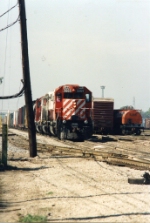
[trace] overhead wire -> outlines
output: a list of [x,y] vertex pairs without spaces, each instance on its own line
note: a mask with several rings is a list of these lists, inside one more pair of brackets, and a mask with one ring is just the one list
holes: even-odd
[[16,4],[17,5],[15,5],[8,10],[4,13],[1,15],[0,14],[0,18],[10,11],[18,5],[18,1]]
[[[8,25],[7,23],[7,26],[1,29],[0,28],[0,32],[3,31],[8,28],[12,26],[19,21],[20,15],[18,15],[17,19],[15,19],[17,20],[12,23]],[[18,5],[18,1],[16,4],[17,5],[15,5],[8,10],[4,13],[1,15],[0,14],[0,18],[8,13],[8,15],[10,11]],[[9,3],[10,5],[10,0]]]
[[[23,80],[21,80],[23,84],[23,86],[21,90],[17,93],[13,95],[5,96],[0,96],[0,99],[9,99],[21,97],[24,93],[24,84]],[[1,15],[0,14],[0,18],[6,14],[7,13],[8,13],[7,24],[7,26],[4,28],[0,30],[1,31],[2,31],[10,27],[16,23],[16,22],[20,20],[20,13],[18,16],[17,20],[14,22],[8,25],[9,16],[9,11],[16,7],[18,4],[18,2],[16,5],[12,7],[4,13]],[[8,31],[7,29],[6,37],[6,41],[5,52],[4,67],[4,75],[5,77],[6,59],[7,43],[8,34]],[[4,93],[4,85],[3,87],[3,95]],[[2,102],[2,108],[3,106],[3,100]],[[10,0],[9,3],[10,5]]]
[[25,89],[23,80],[21,80],[23,84],[23,86],[21,90],[17,93],[13,95],[7,96],[3,96],[1,97],[0,95],[0,99],[10,99],[20,97],[24,94],[24,91]]
[[8,28],[12,26],[19,21],[20,21],[20,14],[19,14],[16,20],[17,21],[15,21],[12,23],[1,29],[0,28],[0,32],[3,31]]
[[[7,29],[6,35],[5,48],[4,61],[4,76],[5,78],[6,68],[6,60],[7,46],[8,32],[8,31]],[[5,81],[2,89],[3,94],[4,96],[4,91]],[[7,21],[7,26],[8,24],[9,18],[9,14],[8,12]],[[10,0],[9,0],[8,7],[9,9],[10,4]],[[2,110],[3,108],[3,100],[2,102]],[[5,12],[4,14],[6,14]],[[9,13],[9,10],[8,11]],[[2,16],[1,15],[1,17],[2,17]]]

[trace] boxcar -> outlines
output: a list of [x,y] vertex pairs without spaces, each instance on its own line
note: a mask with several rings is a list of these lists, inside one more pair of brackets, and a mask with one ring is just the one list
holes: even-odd
[[113,132],[113,115],[114,103],[114,99],[110,98],[93,98],[92,103],[92,111],[93,129],[95,134],[109,134]]

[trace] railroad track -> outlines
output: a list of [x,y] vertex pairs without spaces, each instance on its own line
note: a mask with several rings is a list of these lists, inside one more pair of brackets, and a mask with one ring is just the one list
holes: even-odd
[[[93,137],[89,140],[85,140],[84,142],[68,141],[70,140],[60,141],[64,144],[59,146],[60,140],[54,137],[49,137],[49,143],[37,143],[38,151],[43,151],[41,152],[49,151],[53,156],[58,155],[66,155],[81,156],[85,158],[91,158],[97,161],[107,162],[109,164],[123,166],[131,167],[137,169],[146,170],[150,170],[150,136],[141,136],[137,137],[133,136],[104,136],[98,135]],[[56,142],[55,145],[50,144],[52,139]],[[39,135],[42,137],[48,137],[43,135],[43,136]],[[37,133],[37,137],[39,136]],[[58,141],[58,146],[57,144]]]

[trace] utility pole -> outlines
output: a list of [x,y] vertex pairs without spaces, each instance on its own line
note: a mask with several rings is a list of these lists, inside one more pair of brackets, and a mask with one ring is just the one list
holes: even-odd
[[22,55],[22,66],[24,83],[25,91],[25,99],[27,118],[28,129],[29,143],[30,157],[35,157],[37,154],[36,134],[36,130],[34,120],[34,115],[33,108],[31,91],[30,74],[29,66],[28,49],[27,31],[26,24],[26,19],[25,4],[25,0],[18,0],[19,5],[20,17],[20,21],[21,37]]
[[101,86],[102,92],[102,98],[104,98],[104,92],[105,86]]
[[133,97],[133,106],[135,110],[135,97]]

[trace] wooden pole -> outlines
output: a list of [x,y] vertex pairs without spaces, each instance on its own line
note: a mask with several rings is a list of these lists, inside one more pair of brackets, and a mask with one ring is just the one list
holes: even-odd
[[4,166],[7,166],[7,143],[8,133],[7,124],[3,124],[2,127],[2,162]]
[[25,5],[25,1],[23,0],[18,0],[19,5],[20,17],[20,26],[21,32],[22,58],[22,63],[23,75],[25,91],[25,99],[27,118],[28,127],[29,143],[30,157],[35,157],[37,154],[36,134],[36,130],[34,120],[34,115],[33,108],[31,91],[30,74],[29,66],[28,49],[27,31],[26,24],[26,18]]

